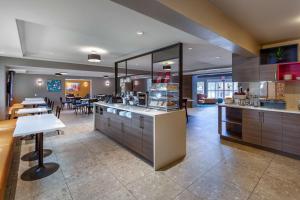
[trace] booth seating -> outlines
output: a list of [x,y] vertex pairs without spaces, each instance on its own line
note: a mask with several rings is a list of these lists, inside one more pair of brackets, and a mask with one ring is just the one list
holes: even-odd
[[215,98],[207,98],[207,95],[203,94],[197,94],[197,103],[200,104],[215,104],[217,103],[217,99]]
[[3,200],[4,198],[7,180],[8,178],[9,172],[11,165],[13,154],[13,141],[14,141],[13,137],[13,133],[16,126],[16,119],[11,119],[13,120],[8,120],[0,121],[0,172],[0,200]]

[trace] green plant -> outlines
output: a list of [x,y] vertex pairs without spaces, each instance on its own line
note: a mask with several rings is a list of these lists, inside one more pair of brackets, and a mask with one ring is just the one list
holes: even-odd
[[283,59],[283,55],[284,53],[282,48],[280,47],[278,48],[277,49],[275,53],[276,60],[279,61]]

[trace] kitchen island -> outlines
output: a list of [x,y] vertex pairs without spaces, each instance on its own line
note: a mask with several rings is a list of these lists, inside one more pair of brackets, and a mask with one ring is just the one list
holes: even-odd
[[186,125],[185,110],[177,110],[169,112],[134,106],[128,106],[121,104],[110,104],[102,102],[94,103],[94,119],[95,129],[101,132],[120,144],[128,148],[141,156],[150,162],[153,166],[155,170],[157,170],[170,164],[175,161],[184,157],[186,153]]
[[275,109],[263,107],[243,106],[232,104],[220,104],[218,107],[218,130],[220,137],[252,145],[277,152],[288,154],[292,156],[300,157],[300,111],[287,109]]

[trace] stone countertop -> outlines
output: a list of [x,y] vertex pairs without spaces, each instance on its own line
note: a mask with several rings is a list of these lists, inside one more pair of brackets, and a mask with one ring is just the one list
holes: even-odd
[[248,106],[243,106],[236,104],[220,104],[217,106],[224,107],[229,107],[234,108],[247,109],[258,110],[265,111],[278,112],[294,114],[300,114],[300,111],[299,110],[283,109],[276,109],[260,107]]
[[110,104],[103,102],[96,102],[93,104],[97,105],[104,106],[112,108],[118,109],[135,113],[150,116],[154,116],[171,113],[172,112],[177,112],[175,111],[170,111],[170,112],[159,110],[147,108],[141,107],[136,106],[124,105],[120,103]]

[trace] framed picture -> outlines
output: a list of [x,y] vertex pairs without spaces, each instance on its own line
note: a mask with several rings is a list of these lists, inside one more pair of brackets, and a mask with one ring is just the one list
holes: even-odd
[[65,89],[67,92],[76,92],[80,90],[80,83],[76,82],[66,82]]
[[47,80],[47,90],[50,92],[61,92],[62,88],[61,80]]

